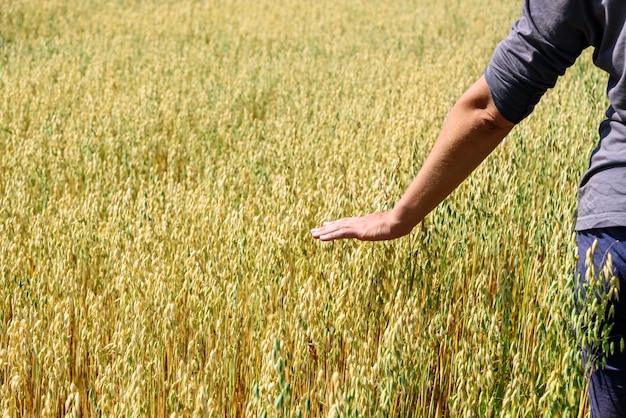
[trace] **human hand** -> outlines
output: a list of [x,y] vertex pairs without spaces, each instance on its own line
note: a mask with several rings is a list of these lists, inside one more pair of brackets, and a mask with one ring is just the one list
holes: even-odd
[[395,239],[407,234],[410,230],[402,227],[400,223],[391,212],[385,212],[381,213],[374,213],[359,217],[355,217],[345,218],[329,222],[325,222],[322,226],[312,229],[311,232],[313,237],[322,241],[330,241],[338,239],[350,239],[354,238],[364,241],[374,241]]

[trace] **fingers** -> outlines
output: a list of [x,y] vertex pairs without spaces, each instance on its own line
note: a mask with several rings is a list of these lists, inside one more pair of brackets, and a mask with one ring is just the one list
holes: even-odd
[[[312,229],[311,233],[313,237],[322,241],[330,241],[338,239],[349,239],[354,238],[364,241],[375,241],[395,239],[410,232],[411,228],[407,228],[397,227],[391,212],[384,212],[382,213],[373,213],[360,217],[345,218],[329,222],[325,222],[322,226]],[[391,226],[396,225],[395,229]]]
[[337,239],[352,238],[356,238],[353,228],[350,225],[350,218],[346,218],[335,221],[326,222],[320,227],[312,229],[311,232],[312,236],[323,241],[329,241]]

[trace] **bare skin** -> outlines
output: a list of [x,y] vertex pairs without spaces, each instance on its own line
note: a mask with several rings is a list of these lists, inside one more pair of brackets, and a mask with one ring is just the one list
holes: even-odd
[[505,119],[495,107],[486,81],[483,76],[467,90],[455,104],[443,125],[439,136],[424,164],[401,199],[391,211],[369,214],[364,216],[345,218],[325,223],[321,226],[311,230],[312,236],[323,241],[353,238],[365,241],[392,240],[408,234],[433,209],[459,185],[498,145],[511,130],[514,124]]

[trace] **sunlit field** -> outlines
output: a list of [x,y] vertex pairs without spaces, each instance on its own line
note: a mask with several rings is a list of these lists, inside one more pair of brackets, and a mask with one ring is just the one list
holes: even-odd
[[596,142],[596,127],[605,112],[604,76],[592,67],[588,50],[530,116],[518,126],[488,160],[408,236],[389,243],[317,242],[308,230],[327,220],[392,208],[426,157],[452,104],[482,73],[494,49],[520,13],[522,1],[398,0],[259,0],[195,1],[13,0],[0,2],[0,409],[2,416],[229,417],[519,417],[584,415],[585,383],[571,319],[576,188]]

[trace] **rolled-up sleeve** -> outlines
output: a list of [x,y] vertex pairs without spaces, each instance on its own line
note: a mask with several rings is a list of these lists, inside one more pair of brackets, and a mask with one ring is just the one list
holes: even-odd
[[580,7],[580,1],[564,0],[526,0],[521,18],[513,26],[511,33],[498,46],[485,72],[485,77],[490,89],[495,104],[502,115],[511,122],[518,123],[531,113],[545,92],[554,86],[557,80],[589,44],[584,28],[584,21],[576,16],[584,13],[573,8]]

